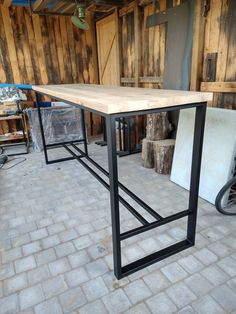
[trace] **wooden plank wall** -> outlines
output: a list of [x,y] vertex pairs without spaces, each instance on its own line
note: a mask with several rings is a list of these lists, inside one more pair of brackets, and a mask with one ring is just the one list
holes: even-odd
[[[217,53],[216,65],[215,82],[236,82],[236,4],[235,0],[211,0],[210,10],[206,18],[205,36],[204,45],[204,60],[202,77],[203,81],[207,81],[206,73],[207,63],[207,55],[210,53]],[[214,97],[213,106],[219,107],[223,107],[231,109],[236,109],[236,93],[214,93]],[[219,84],[219,91],[227,84]]]
[[[205,19],[205,26],[201,36],[203,36],[203,60],[201,60],[203,66],[200,75],[200,82],[206,80],[205,76],[206,70],[206,57],[208,53],[218,53],[216,73],[216,82],[234,82],[233,86],[235,86],[236,78],[236,68],[235,64],[236,52],[236,35],[235,0],[210,0],[210,9]],[[162,25],[149,28],[146,28],[146,22],[147,16],[173,6],[180,5],[183,0],[175,0],[171,1],[163,0],[159,0],[159,4],[156,8],[151,4],[146,6],[141,9],[141,42],[142,52],[141,61],[140,86],[154,88],[162,88],[161,78],[163,77],[164,71],[166,43],[166,25]],[[126,13],[123,9],[120,11],[122,38],[122,63],[121,76],[125,79],[121,85],[134,86],[134,75],[135,71],[134,66],[135,62],[134,35],[134,11],[131,4]],[[214,97],[213,106],[236,109],[236,93],[215,93]],[[153,83],[151,79],[149,83],[147,83],[147,78],[160,78],[160,83]],[[197,2],[204,4],[203,0],[195,0]],[[199,14],[203,15],[203,7]],[[142,79],[146,82],[142,84]]]
[[[69,17],[63,16],[59,17],[31,15],[28,8],[16,7],[7,7],[0,4],[0,83],[44,84],[77,83],[98,83],[96,57],[96,47],[93,35],[93,22],[91,14],[88,15],[88,20],[91,28],[89,32],[82,31],[73,26]],[[89,130],[93,133],[100,133],[100,125],[92,125],[91,115],[88,115]]]
[[0,62],[0,83],[6,83],[45,84],[70,83],[76,83],[80,82],[93,83],[97,81],[96,75],[96,71],[94,67],[92,45],[92,37],[90,31],[86,32],[79,30],[72,25],[70,18],[63,16],[59,17],[30,15],[28,9],[19,7],[8,7],[0,6],[0,30],[1,40],[0,49],[1,55]]

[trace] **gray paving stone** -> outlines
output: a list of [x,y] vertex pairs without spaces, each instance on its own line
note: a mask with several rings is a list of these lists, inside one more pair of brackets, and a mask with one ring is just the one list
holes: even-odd
[[147,239],[145,239],[141,241],[138,243],[141,248],[145,253],[150,254],[153,252],[157,251],[158,249],[158,244],[156,240],[154,238],[150,237]]
[[65,227],[63,223],[61,222],[59,223],[58,223],[51,225],[47,227],[49,234],[52,235],[59,233],[65,230]]
[[217,266],[215,265],[211,265],[213,266],[210,266],[201,271],[201,274],[207,278],[208,280],[209,281],[216,286],[220,285],[228,280],[229,276],[224,272]]
[[178,226],[176,227],[174,227],[170,229],[168,229],[168,233],[170,234],[172,238],[176,239],[178,241],[184,240],[186,237],[186,230],[185,230],[182,228]]
[[1,265],[0,270],[0,280],[3,280],[12,276],[15,274],[13,263],[7,263],[9,264]]
[[52,261],[56,260],[57,257],[56,256],[54,249],[51,248],[40,252],[36,254],[35,253],[35,257],[37,264],[38,265],[40,266],[41,265],[52,262]]
[[104,282],[101,277],[94,279],[93,279],[81,285],[88,301],[93,301],[103,296],[108,293],[108,290]]
[[66,256],[75,252],[75,249],[72,243],[70,242],[66,242],[68,243],[64,243],[57,246],[55,248],[56,253],[59,258]]
[[187,271],[191,274],[197,272],[203,268],[204,266],[201,262],[197,260],[194,256],[190,255],[188,256],[178,260],[178,263]]
[[170,281],[159,271],[157,270],[143,277],[144,282],[146,283],[148,287],[152,290],[153,293],[157,293],[160,292],[166,288],[170,285]]
[[4,282],[0,281],[0,298],[4,297],[3,296],[3,283]]
[[103,297],[102,299],[109,313],[116,314],[121,313],[125,311],[132,306],[131,305],[131,304],[124,292],[120,289],[118,289]]
[[199,274],[195,274],[185,279],[184,281],[189,288],[191,289],[194,294],[198,296],[198,297],[208,293],[214,287],[206,278]]
[[176,312],[177,308],[175,305],[168,296],[164,293],[160,293],[149,299],[146,302],[151,311],[151,313],[156,314],[170,314]]
[[23,253],[25,256],[33,254],[41,250],[42,250],[41,245],[39,241],[38,241],[31,243],[22,246]]
[[38,267],[35,269],[28,271],[28,275],[27,273],[29,283],[30,285],[34,285],[43,281],[47,280],[50,276],[50,274],[47,265],[42,265],[44,266]]
[[12,247],[14,248],[19,247],[30,242],[31,241],[29,235],[30,234],[23,234],[25,235],[21,235],[16,237],[12,239],[11,238]]
[[35,306],[35,314],[63,314],[61,306],[56,298],[52,298],[54,299],[51,299]]
[[222,269],[230,276],[235,276],[236,274],[236,260],[235,260],[230,257],[227,257],[223,259],[216,264]]
[[70,255],[68,257],[70,263],[73,268],[79,267],[84,265],[90,262],[91,260],[91,259],[85,250],[82,250],[78,252]]
[[88,223],[87,224],[83,224],[76,227],[76,229],[80,235],[86,235],[92,233],[94,230],[93,226],[91,225],[93,224]]
[[104,314],[108,313],[104,305],[100,300],[96,300],[96,301],[89,303],[80,308],[79,311],[80,314]]
[[123,313],[126,314],[147,314],[151,313],[147,307],[144,303],[139,303],[139,304],[133,307],[125,312]]
[[60,233],[59,236],[62,242],[66,242],[74,239],[78,237],[78,235],[76,231],[74,230],[76,229],[71,229],[69,230],[65,230],[65,231]]
[[187,277],[187,272],[177,263],[175,262],[161,268],[161,272],[173,283],[177,282],[178,281]]
[[179,282],[175,284],[168,288],[167,288],[166,292],[168,295],[176,305],[180,308],[182,308],[190,303],[195,300],[196,300],[196,296],[191,291],[183,282]]
[[236,292],[236,277],[232,279],[227,282],[228,286],[232,289],[232,292],[233,290],[235,294]]
[[209,246],[210,251],[214,253],[216,255],[222,258],[223,257],[224,257],[230,254],[231,252],[232,254],[233,249],[220,242],[215,242],[210,245]]
[[74,310],[75,310],[80,307],[86,303],[86,299],[80,287],[76,287],[78,288],[71,289],[68,291],[60,295],[59,298],[63,308],[63,312],[65,313],[69,313]]
[[37,304],[42,302],[44,299],[43,291],[41,285],[37,285],[26,289],[22,290],[19,295],[20,307],[21,310],[23,310],[27,308],[29,308]]
[[109,291],[113,291],[119,288],[125,286],[128,282],[129,284],[129,279],[126,277],[119,280],[117,280],[115,276],[113,271],[110,272],[106,273],[102,276],[102,277],[105,283],[109,290]]
[[52,275],[55,276],[62,273],[69,271],[71,268],[67,259],[68,258],[63,258],[58,260],[57,260],[49,264],[49,269]]
[[86,265],[86,269],[90,277],[93,278],[97,277],[104,274],[105,273],[109,271],[107,264],[101,259],[100,259]]
[[35,314],[33,309],[31,307],[30,309],[26,309],[22,311],[18,312],[18,314]]
[[75,287],[79,285],[84,282],[88,281],[90,279],[84,268],[81,267],[81,268],[76,269],[69,272],[65,274],[65,279],[69,287]]
[[196,251],[194,254],[200,261],[206,265],[209,265],[217,261],[218,259],[218,257],[211,251],[206,248],[203,248],[203,249]]
[[69,217],[67,213],[61,213],[56,215],[55,214],[54,219],[55,223],[62,222],[68,219],[69,219]]
[[31,255],[31,256],[26,257],[19,260],[15,261],[15,267],[16,273],[24,272],[34,268],[36,267],[36,264],[34,256]]
[[207,295],[206,295],[192,303],[192,305],[196,313],[203,314],[207,313],[208,314],[225,314],[225,312],[219,305],[211,296]]
[[30,222],[32,223],[23,224],[25,225],[21,225],[16,229],[22,234],[24,234],[29,232],[36,231],[37,229],[36,223],[34,222]]
[[124,290],[130,301],[134,304],[138,303],[151,296],[152,293],[151,292],[148,287],[147,287],[143,281],[144,280],[139,279],[126,285],[124,288]]
[[174,243],[172,242],[175,242],[174,239],[167,234],[163,233],[164,234],[160,234],[156,237],[158,241],[159,241],[162,246],[162,247],[166,247]]
[[27,277],[25,273],[19,275],[17,275],[11,278],[5,280],[4,283],[4,293],[6,296],[13,293],[18,291],[27,287]]
[[108,254],[108,251],[106,247],[105,246],[105,245],[98,243],[98,244],[91,246],[88,248],[88,252],[89,254],[94,260],[102,257]]
[[46,299],[49,299],[66,291],[67,290],[67,286],[63,276],[61,275],[43,282],[42,285],[43,289]]
[[59,244],[60,244],[60,240],[58,236],[58,235],[55,234],[55,235],[50,236],[41,240],[42,242],[42,247],[45,249],[47,249],[55,246]]
[[9,228],[14,228],[20,225],[25,224],[25,218],[23,217],[18,217],[11,219],[9,222]]
[[36,230],[32,232],[30,232],[30,236],[33,242],[34,241],[39,240],[48,236],[48,233],[46,228],[42,228],[37,230]]
[[74,240],[73,241],[74,244],[77,249],[77,250],[81,250],[88,247],[94,243],[92,242],[91,238],[87,235],[80,237]]
[[225,309],[228,312],[230,312],[236,309],[236,295],[228,286],[224,285],[216,288],[211,292],[211,294],[217,303],[221,305],[221,307]]
[[18,299],[17,294],[13,294],[11,295],[0,299],[0,314],[13,314],[18,312],[19,307],[18,303]]
[[3,264],[11,262],[16,260],[17,259],[21,258],[22,256],[21,248],[19,247],[6,251],[3,251],[2,254],[2,262]]
[[53,224],[53,222],[52,218],[48,217],[49,218],[45,218],[40,220],[36,220],[36,223],[39,229],[40,228],[46,227],[52,224]]
[[143,257],[144,256],[144,252],[143,251],[137,244],[134,244],[124,248],[123,251],[124,256],[126,257],[129,262],[132,262]]
[[185,307],[176,313],[180,314],[196,314],[195,310],[189,305]]

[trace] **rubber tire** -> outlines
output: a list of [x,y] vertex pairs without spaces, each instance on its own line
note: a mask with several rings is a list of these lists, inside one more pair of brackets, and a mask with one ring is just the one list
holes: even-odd
[[215,206],[218,211],[222,214],[232,216],[236,215],[236,213],[230,213],[224,210],[221,206],[221,201],[224,196],[225,193],[229,188],[231,186],[234,184],[236,184],[236,176],[233,177],[233,178],[224,185],[217,195],[215,201]]

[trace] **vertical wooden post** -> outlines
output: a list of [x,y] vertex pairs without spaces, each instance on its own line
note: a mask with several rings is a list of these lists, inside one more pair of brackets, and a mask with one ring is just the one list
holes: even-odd
[[135,58],[134,62],[135,68],[135,87],[138,87],[139,85],[140,71],[141,69],[140,64],[141,66],[141,39],[140,20],[140,12],[139,1],[137,0],[135,0],[134,13],[134,38],[135,54],[134,58]]
[[116,33],[116,58],[118,63],[117,72],[117,85],[121,86],[122,65],[121,63],[122,57],[122,44],[121,27],[121,22],[119,16],[119,12],[117,8],[115,10],[115,15]]
[[195,2],[194,23],[193,39],[192,56],[191,75],[190,86],[190,90],[200,90],[200,85],[202,78],[204,55],[205,22],[205,18],[203,16],[203,11],[204,1],[202,0],[196,0]]
[[90,41],[92,48],[92,56],[94,71],[94,75],[93,82],[89,82],[91,83],[98,84],[99,82],[98,66],[97,47],[96,32],[95,28],[94,13],[90,11],[87,11],[86,13],[88,22],[90,28],[88,32],[89,32]]
[[[135,87],[139,87],[140,83],[141,65],[141,48],[142,50],[141,44],[141,40],[142,36],[141,33],[140,12],[139,1],[135,0],[134,5],[134,71],[135,83]],[[142,116],[136,116],[135,139],[137,145],[138,144],[140,139],[139,138],[139,127],[142,123],[143,119]]]

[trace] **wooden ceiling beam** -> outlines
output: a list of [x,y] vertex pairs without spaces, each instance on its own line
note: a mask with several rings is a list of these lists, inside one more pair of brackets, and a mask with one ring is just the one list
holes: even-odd
[[60,13],[73,13],[76,7],[76,4],[74,3],[70,3],[72,4],[68,4],[65,8],[60,10]]
[[10,7],[12,3],[12,0],[3,0],[3,5],[6,7]]
[[52,0],[36,0],[36,1],[33,6],[33,11],[35,12],[40,11],[46,8],[47,6],[51,1]]

